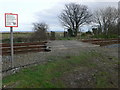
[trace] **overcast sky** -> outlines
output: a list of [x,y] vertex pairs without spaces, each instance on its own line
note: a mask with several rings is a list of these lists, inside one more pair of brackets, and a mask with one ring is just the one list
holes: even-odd
[[18,14],[18,27],[13,29],[15,30],[13,31],[32,31],[33,26],[32,23],[40,21],[40,22],[44,22],[48,24],[49,26],[49,31],[62,31],[64,30],[60,23],[58,19],[58,16],[64,7],[65,4],[73,2],[80,4],[87,5],[90,10],[92,11],[96,9],[105,7],[109,6],[113,6],[117,8],[118,6],[118,4],[117,4],[119,0],[0,0],[0,30],[2,31],[6,31],[10,32],[9,27],[5,27],[5,23],[4,16],[5,13],[13,13]]

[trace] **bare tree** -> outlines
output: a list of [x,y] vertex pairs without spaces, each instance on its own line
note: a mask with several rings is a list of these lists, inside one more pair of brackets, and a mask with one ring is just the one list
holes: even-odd
[[100,33],[104,32],[105,35],[109,35],[107,34],[113,30],[111,30],[112,28],[113,27],[117,25],[118,14],[118,10],[114,7],[105,7],[107,8],[97,10],[96,12],[95,10],[94,18],[97,23],[99,23],[99,28],[100,26],[99,31]]
[[118,31],[118,35],[120,36],[120,0],[118,3],[118,15],[119,19],[118,17],[118,23],[117,27]]
[[73,33],[74,37],[75,35],[76,37],[79,30],[80,25],[82,25],[86,23],[89,23],[90,22],[90,18],[92,15],[88,10],[87,6],[73,3],[69,3],[71,4],[67,4],[66,3],[65,8],[60,15],[59,18],[63,26],[65,26],[69,31]]
[[31,35],[31,40],[34,41],[42,41],[47,39],[47,35],[46,34],[48,27],[49,26],[45,23],[40,23],[42,22],[38,23],[33,23],[34,27],[33,28],[34,32],[32,36]]

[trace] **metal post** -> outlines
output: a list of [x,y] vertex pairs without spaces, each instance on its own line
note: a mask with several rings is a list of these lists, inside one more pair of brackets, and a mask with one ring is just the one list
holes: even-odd
[[13,48],[13,27],[10,27],[10,39],[11,43],[10,41],[11,45],[11,67],[13,68],[14,67],[13,64],[14,59],[13,58],[13,53],[14,55]]

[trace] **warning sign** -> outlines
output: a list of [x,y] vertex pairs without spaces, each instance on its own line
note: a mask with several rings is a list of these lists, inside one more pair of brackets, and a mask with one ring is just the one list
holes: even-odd
[[18,27],[18,14],[6,13],[5,14],[5,27]]

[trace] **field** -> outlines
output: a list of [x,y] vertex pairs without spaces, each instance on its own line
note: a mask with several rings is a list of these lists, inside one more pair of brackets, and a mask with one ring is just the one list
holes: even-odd
[[[29,41],[30,38],[33,33],[34,32],[14,32],[13,34],[14,42],[16,43],[21,42],[25,42]],[[5,43],[9,43],[10,41],[10,33],[2,33],[1,38],[1,42]],[[63,35],[64,37],[63,32],[55,32],[55,35],[56,39],[63,40],[64,40]],[[49,34],[50,36],[50,31]],[[69,38],[64,38],[67,39]]]
[[[23,37],[27,37],[31,35],[33,33],[31,32],[14,32],[13,35],[14,38]],[[2,39],[9,39],[10,37],[10,33],[2,33]]]
[[[97,39],[101,38],[101,39],[106,37],[106,36],[103,35],[99,36],[101,35],[98,36],[94,35],[96,36],[85,35],[81,35],[81,37],[79,33],[77,37],[64,37],[64,32],[55,32],[55,38],[58,40],[73,40],[82,39],[86,39],[99,38]],[[32,32],[14,32],[13,36],[16,42],[17,40],[15,39],[19,38],[24,39],[24,38],[28,38],[34,33]],[[1,38],[3,41],[3,43],[9,40],[10,38],[10,33],[2,33],[2,38]],[[112,35],[107,37],[109,40],[109,38],[118,38],[118,36],[116,35]],[[49,35],[50,37],[50,33],[49,31]],[[85,34],[84,32],[83,34]]]
[[[25,42],[27,42],[32,34],[34,32],[15,32],[14,31],[13,36],[14,40],[13,38],[14,43]],[[2,33],[2,35],[1,42],[4,43],[10,43],[10,33]]]

